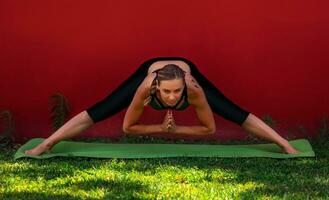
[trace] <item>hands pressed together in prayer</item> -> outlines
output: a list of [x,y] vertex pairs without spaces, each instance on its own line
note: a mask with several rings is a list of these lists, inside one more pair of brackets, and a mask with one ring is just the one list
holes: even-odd
[[168,109],[168,110],[165,117],[163,122],[162,125],[162,130],[165,132],[172,132],[172,133],[176,131],[176,127],[177,127],[173,117],[173,113],[171,109]]

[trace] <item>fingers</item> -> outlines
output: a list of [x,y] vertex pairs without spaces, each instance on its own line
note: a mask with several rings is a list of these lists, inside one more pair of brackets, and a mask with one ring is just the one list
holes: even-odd
[[168,125],[167,123],[168,127],[167,125],[168,132],[170,132],[174,131],[174,130],[176,126],[173,116],[173,112],[172,110],[168,110]]
[[170,119],[174,118],[172,116],[172,111],[170,109],[167,111],[166,118]]
[[170,118],[172,118],[173,114],[171,109],[170,108],[167,112]]
[[167,119],[166,120],[167,128],[167,132],[170,132],[173,127],[173,123],[172,110],[170,109],[167,110],[167,116],[166,114]]
[[168,110],[168,120],[169,122],[173,122],[174,120],[172,110]]
[[168,109],[166,114],[164,123],[166,128],[167,133],[168,132],[170,132],[174,131],[174,130],[176,126],[173,116],[173,111],[170,109]]

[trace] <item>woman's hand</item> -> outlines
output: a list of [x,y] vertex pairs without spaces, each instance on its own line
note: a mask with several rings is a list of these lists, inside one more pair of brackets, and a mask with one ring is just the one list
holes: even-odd
[[175,132],[176,128],[176,124],[174,119],[172,110],[168,110],[167,113],[169,119],[168,122],[169,122],[167,128],[168,126],[168,132]]
[[166,114],[165,118],[162,124],[162,130],[165,132],[175,132],[176,128],[176,124],[173,117],[172,110],[169,109]]

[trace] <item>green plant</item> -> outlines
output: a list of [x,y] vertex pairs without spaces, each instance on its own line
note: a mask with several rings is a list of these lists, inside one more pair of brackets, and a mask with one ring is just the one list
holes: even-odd
[[288,127],[287,130],[287,136],[286,134],[285,139],[290,140],[296,139],[295,132],[296,132],[296,128],[294,127]]
[[320,126],[319,130],[317,134],[314,138],[314,141],[318,143],[324,143],[329,140],[329,133],[328,122],[328,118],[327,116],[323,116],[322,118],[321,116],[320,122]]
[[13,118],[11,112],[8,110],[4,110],[0,112],[0,113],[3,130],[0,134],[0,147],[5,147],[14,142],[13,131],[14,133],[15,127],[15,126]]
[[63,94],[59,93],[55,93],[55,94],[51,96],[50,101],[50,116],[52,123],[52,127],[53,131],[55,131],[63,125],[67,119],[69,115],[70,110],[70,106],[67,99]]
[[264,122],[265,123],[271,127],[272,128],[273,128],[277,127],[278,123],[278,122],[273,119],[269,114],[264,114],[261,118]]
[[322,117],[320,121],[320,125],[319,134],[322,134],[326,136],[329,136],[328,120],[328,117],[324,116],[325,117]]
[[308,130],[306,129],[307,128],[300,124],[298,125],[297,126],[297,130],[301,133],[302,133],[303,138],[309,138]]

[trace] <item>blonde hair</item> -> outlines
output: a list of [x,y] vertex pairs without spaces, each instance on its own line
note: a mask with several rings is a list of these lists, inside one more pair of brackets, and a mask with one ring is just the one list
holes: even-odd
[[144,101],[144,106],[146,106],[150,103],[152,98],[151,95],[154,95],[156,92],[156,85],[160,85],[160,82],[163,80],[185,79],[185,73],[187,73],[178,66],[179,65],[172,64],[168,64],[163,67],[159,69],[154,71],[155,73],[156,71],[157,75],[155,79],[153,81],[151,85],[150,96],[147,97]]

